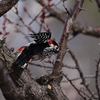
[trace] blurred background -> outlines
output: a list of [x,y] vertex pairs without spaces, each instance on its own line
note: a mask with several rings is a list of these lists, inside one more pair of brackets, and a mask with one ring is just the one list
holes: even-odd
[[[100,39],[80,34],[70,41],[68,42],[68,46],[73,52],[78,60],[84,75],[94,75],[95,73],[96,63],[94,60],[94,59],[98,59],[100,51],[100,47],[99,45]],[[100,14],[98,11],[98,9],[95,0],[93,0],[91,3],[89,0],[85,0],[83,7],[87,11],[81,11],[78,16],[76,20],[77,21],[79,21],[82,25],[86,26],[90,26],[95,28],[99,28],[100,26]],[[22,46],[28,43],[29,42],[23,34],[19,32],[16,32],[16,26],[8,23],[7,25],[6,23],[7,30],[10,34],[7,35],[6,44],[8,48],[14,47],[15,49],[15,51]],[[24,13],[23,7],[26,7],[28,11],[33,18],[41,11],[42,7],[36,1],[32,0],[20,0],[18,3],[18,10],[20,14],[27,25],[31,21],[31,17],[30,19],[25,12]],[[49,25],[50,30],[52,33],[52,38],[54,38],[59,42],[61,37],[64,25],[63,23],[58,20],[54,18],[50,17],[51,18],[46,18],[45,23]],[[68,82],[65,82],[61,84],[61,85],[65,94],[67,95],[70,100],[80,100],[78,95],[77,94],[77,93],[71,86]],[[29,65],[29,67],[27,67],[31,70],[32,76],[32,77],[37,78],[41,76],[47,74],[46,71],[46,69],[33,66]],[[17,14],[14,14],[15,9],[13,8],[8,12],[7,13],[7,18],[16,23],[21,23],[19,20],[18,16],[15,15]],[[79,76],[78,72],[75,70],[64,68],[63,69],[64,73],[67,74],[68,74],[69,78],[75,78]],[[63,63],[71,66],[74,66],[74,63],[69,54],[67,53],[63,61]],[[68,9],[69,10],[73,8],[75,1],[76,0],[67,0],[65,3],[65,4]],[[37,22],[33,22],[31,26],[34,31],[38,33],[40,28],[39,24]],[[95,92],[94,81],[93,79],[89,79],[86,81],[90,83],[89,86],[93,92],[94,90]],[[26,27],[19,27],[20,30],[24,32],[27,36],[31,33]],[[4,22],[4,17],[1,17],[0,20],[0,31],[3,32],[2,27],[3,27],[2,23]],[[50,64],[46,63],[42,61],[37,61],[33,63],[39,64],[53,66]],[[81,87],[80,82],[80,80],[74,81],[74,83],[79,89]],[[62,5],[64,4],[62,3],[56,6],[63,11],[65,11],[64,7]],[[52,3],[56,4],[61,0],[52,0]],[[4,100],[4,99],[1,92],[0,100]],[[52,60],[56,58],[53,55]],[[2,35],[0,35],[1,40],[2,39]],[[31,40],[33,39],[29,38],[30,41],[33,41]],[[43,28],[42,31],[45,31]],[[40,20],[39,17],[38,20]]]

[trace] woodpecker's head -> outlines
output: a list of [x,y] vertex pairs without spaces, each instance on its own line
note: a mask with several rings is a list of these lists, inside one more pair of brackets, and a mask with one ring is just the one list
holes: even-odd
[[53,40],[49,40],[48,42],[50,47],[53,48],[55,53],[58,53],[59,51],[59,47],[57,43]]

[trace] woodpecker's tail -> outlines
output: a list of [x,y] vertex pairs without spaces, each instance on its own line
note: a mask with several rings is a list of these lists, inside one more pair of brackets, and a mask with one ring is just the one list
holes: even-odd
[[16,60],[13,64],[13,66],[20,68],[25,68],[26,67],[28,62],[31,58],[31,55],[30,57],[29,52],[27,48],[25,48],[22,53],[18,56]]
[[13,64],[17,67],[24,68],[27,62],[27,59],[28,57],[24,55],[25,56],[20,55],[22,56],[19,56],[15,62]]

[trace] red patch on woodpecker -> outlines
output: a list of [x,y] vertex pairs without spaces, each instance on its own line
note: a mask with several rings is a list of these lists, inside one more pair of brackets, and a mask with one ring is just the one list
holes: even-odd
[[18,49],[18,52],[21,53],[25,48],[26,47],[22,47]]
[[31,59],[27,62],[32,62],[34,60],[32,59]]
[[53,44],[53,41],[51,40],[48,41],[49,44]]

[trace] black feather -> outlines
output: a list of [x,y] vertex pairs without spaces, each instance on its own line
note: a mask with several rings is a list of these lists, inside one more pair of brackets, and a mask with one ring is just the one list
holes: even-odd
[[37,43],[43,43],[50,39],[51,37],[51,33],[49,32],[43,32],[35,34],[30,34],[31,37],[35,39],[33,40]]

